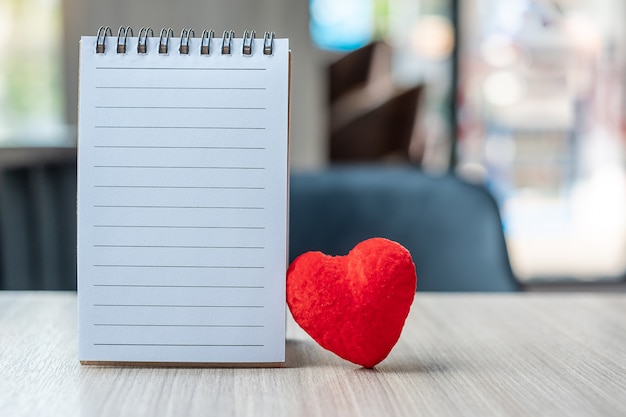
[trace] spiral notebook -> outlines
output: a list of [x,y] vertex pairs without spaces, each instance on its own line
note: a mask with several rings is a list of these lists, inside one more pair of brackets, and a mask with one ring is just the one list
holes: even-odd
[[134,37],[130,26],[113,35],[109,28],[101,28],[97,35],[80,38],[78,170],[78,254],[79,360],[85,364],[172,365],[200,366],[226,364],[277,365],[285,361],[285,273],[287,264],[289,59],[289,40],[275,38],[272,32],[259,39],[251,31],[238,38],[231,30],[216,38],[210,30],[195,36],[194,30],[184,30],[179,38],[166,28],[156,37],[151,29],[142,29]]

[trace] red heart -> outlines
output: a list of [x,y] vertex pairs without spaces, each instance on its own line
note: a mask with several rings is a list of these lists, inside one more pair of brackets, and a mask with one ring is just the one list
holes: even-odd
[[372,238],[359,243],[345,256],[329,256],[319,252],[307,252],[296,258],[288,268],[287,277],[287,303],[296,322],[315,340],[324,348],[351,362],[370,368],[385,359],[399,338],[415,294],[417,281],[415,266],[407,249],[395,242],[381,238]]

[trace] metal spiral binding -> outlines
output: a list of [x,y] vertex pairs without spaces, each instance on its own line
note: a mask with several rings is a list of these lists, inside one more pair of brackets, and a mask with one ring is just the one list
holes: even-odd
[[193,37],[195,34],[193,30],[194,29],[182,29],[180,39],[179,53],[181,54],[188,55],[189,53],[189,47],[190,37]]
[[128,25],[125,29],[122,25],[118,30],[117,39],[117,53],[120,54],[120,53],[124,54],[126,53],[127,45],[127,39],[129,32],[131,37],[133,36],[133,32],[132,28]]
[[168,29],[163,28],[160,33],[159,44],[158,53],[163,55],[164,54],[168,54],[168,50],[169,42],[170,37],[174,35],[173,30],[170,28],[166,28]]
[[[127,39],[134,36],[132,27],[128,26],[121,26],[117,32],[116,50],[118,54],[125,54],[127,51]],[[148,54],[148,37],[154,37],[154,31],[149,27],[142,27],[138,33],[137,44],[137,54]],[[113,36],[112,29],[108,26],[101,26],[97,31],[95,51],[99,54],[104,54],[106,51],[106,40],[107,36]],[[179,52],[182,56],[191,54],[191,39],[195,37],[195,33],[193,29],[189,29],[183,28],[180,37]],[[172,28],[163,28],[160,32],[158,47],[158,53],[162,55],[168,55],[169,41],[174,35]],[[250,56],[254,53],[253,49],[256,33],[253,29],[252,31],[244,31],[242,41],[242,56]],[[200,55],[208,56],[211,52],[211,46],[214,35],[214,30],[203,30],[200,39]],[[229,56],[232,52],[232,44],[235,34],[233,30],[226,30],[223,34],[221,49],[221,54]],[[264,33],[263,46],[263,55],[272,55],[274,43],[275,33],[267,31]]]
[[264,37],[264,41],[263,54],[266,55],[272,55],[273,51],[273,43],[275,35],[275,32],[265,32]]
[[250,56],[252,53],[252,47],[254,40],[256,36],[256,32],[253,30],[249,35],[248,31],[244,31],[242,45],[242,54],[245,56]]
[[226,30],[223,34],[223,37],[221,49],[221,54],[223,55],[227,55],[231,54],[232,40],[235,36],[235,35],[234,31],[230,30],[231,31]]
[[105,53],[106,46],[105,48],[105,46],[107,34],[112,37],[112,31],[110,27],[108,26],[101,26],[98,30],[97,34],[96,45],[96,53],[100,54],[101,53]]
[[211,42],[214,36],[214,31],[212,30],[204,30],[202,33],[201,37],[200,52],[201,55],[208,55],[210,54],[210,50]]
[[147,42],[148,34],[153,37],[154,36],[154,32],[150,27],[146,28],[142,27],[139,32],[138,37],[137,53],[142,54],[146,54],[147,52]]

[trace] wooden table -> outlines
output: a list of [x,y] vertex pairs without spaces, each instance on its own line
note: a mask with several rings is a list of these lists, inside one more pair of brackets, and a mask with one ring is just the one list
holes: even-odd
[[418,294],[401,338],[389,357],[373,370],[366,370],[340,359],[321,348],[290,321],[288,332],[286,368],[276,369],[100,368],[80,366],[77,359],[77,338],[76,295],[69,293],[0,293],[0,416],[172,416],[218,415],[237,416],[419,416],[626,416],[626,295],[500,294]]

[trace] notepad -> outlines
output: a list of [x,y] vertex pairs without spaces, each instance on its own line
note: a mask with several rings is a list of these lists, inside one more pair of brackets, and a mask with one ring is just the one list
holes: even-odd
[[173,37],[169,31],[157,37],[142,29],[140,36],[116,37],[107,32],[81,39],[80,52],[78,164],[78,246],[79,358],[82,363],[197,364],[277,364],[285,361],[285,273],[287,265],[289,54],[288,40],[231,36]]

